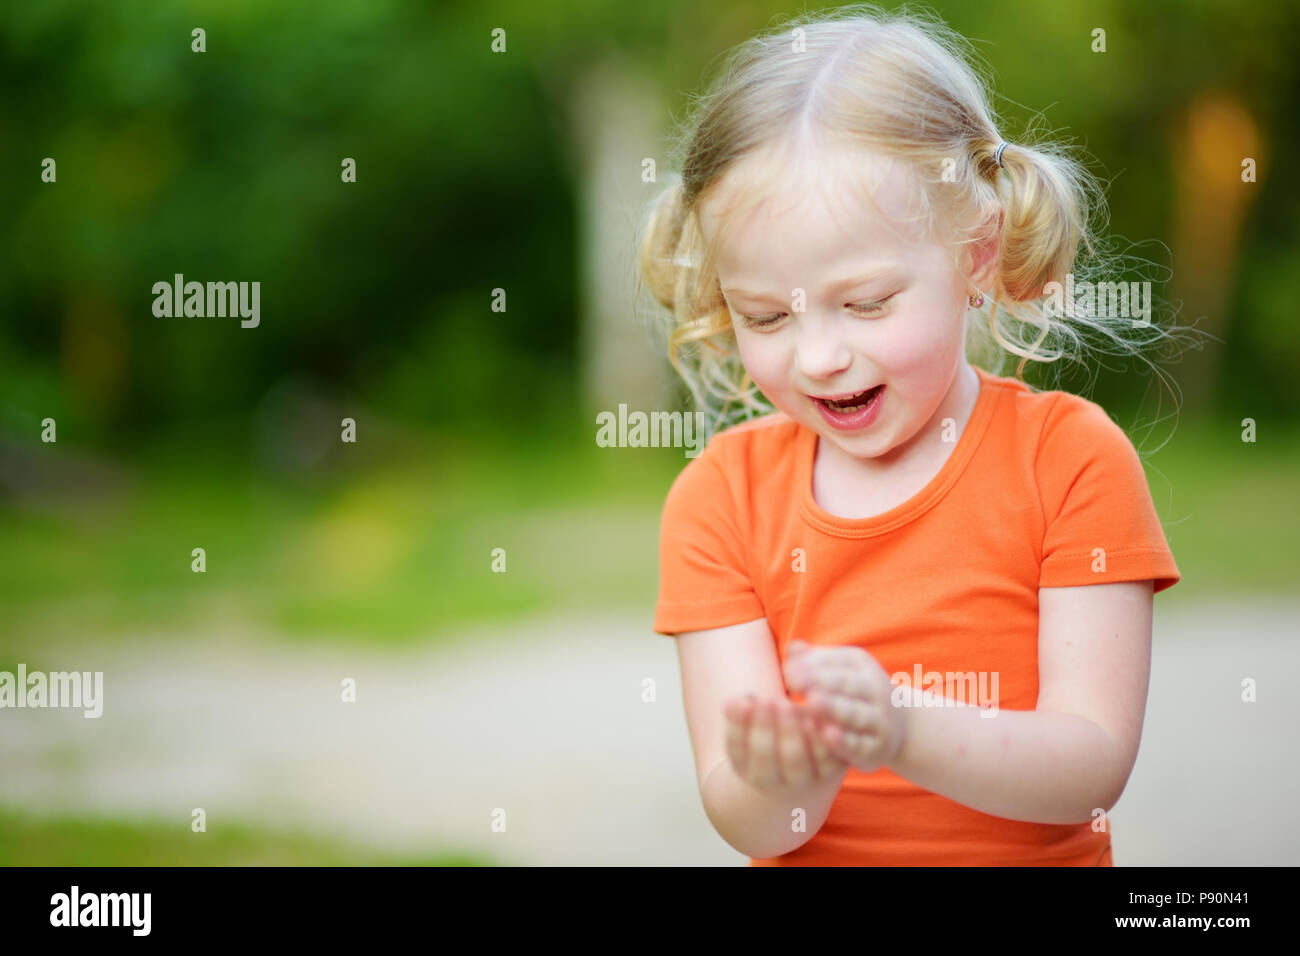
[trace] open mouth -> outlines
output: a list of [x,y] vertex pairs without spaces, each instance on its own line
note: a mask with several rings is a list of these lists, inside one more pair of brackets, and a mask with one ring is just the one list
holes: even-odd
[[840,400],[814,399],[834,411],[841,413],[852,413],[866,407],[876,396],[884,386],[879,385],[872,388]]

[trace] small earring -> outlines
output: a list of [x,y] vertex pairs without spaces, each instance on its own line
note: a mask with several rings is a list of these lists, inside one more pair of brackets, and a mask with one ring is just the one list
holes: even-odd
[[978,308],[982,306],[984,302],[984,297],[982,293],[976,293],[978,294],[968,297],[969,303],[972,308]]

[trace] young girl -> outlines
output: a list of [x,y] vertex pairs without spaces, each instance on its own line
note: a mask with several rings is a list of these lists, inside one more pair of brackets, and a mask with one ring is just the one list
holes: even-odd
[[[1134,351],[1164,334],[1146,320],[1073,301],[1068,318],[1052,307],[1053,282],[1074,286],[1095,185],[1063,151],[1004,142],[959,40],[938,23],[852,7],[833,16],[808,15],[742,46],[686,131],[681,180],[659,197],[647,222],[640,263],[650,289],[671,314],[670,357],[702,404],[720,396],[750,417],[716,433],[671,485],[662,516],[656,632],[677,637],[687,718],[704,808],[720,836],[759,865],[1112,865],[1109,812],[1125,788],[1139,745],[1148,682],[1152,596],[1180,580],[1132,443],[1099,405],[1064,391],[1045,392],[967,364],[967,327],[1026,360],[1056,361],[1093,332]],[[757,417],[756,387],[777,410]]]

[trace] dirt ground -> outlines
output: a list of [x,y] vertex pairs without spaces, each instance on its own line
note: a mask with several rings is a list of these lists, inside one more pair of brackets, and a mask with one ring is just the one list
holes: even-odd
[[[747,861],[712,832],[696,790],[673,641],[649,632],[649,610],[621,615],[551,618],[478,631],[456,647],[403,653],[293,647],[223,639],[100,644],[43,651],[32,667],[105,671],[104,713],[96,720],[70,710],[0,710],[0,804],[32,810],[167,820],[188,831],[193,807],[205,808],[209,832],[229,821],[304,829],[410,854],[462,850],[517,864],[742,865]],[[1112,817],[1115,865],[1300,865],[1300,777],[1297,773],[1300,697],[1287,688],[1300,667],[1300,602],[1289,598],[1164,607],[1157,597],[1153,671],[1143,743],[1135,771]],[[343,678],[356,679],[356,703],[339,700]],[[1241,702],[1242,678],[1255,679],[1257,702]],[[655,701],[642,701],[645,679],[654,680]]]

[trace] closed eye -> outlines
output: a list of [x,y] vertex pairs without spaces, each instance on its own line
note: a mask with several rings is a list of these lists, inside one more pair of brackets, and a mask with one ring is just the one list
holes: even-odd
[[881,311],[888,302],[898,294],[896,293],[881,300],[871,303],[850,305],[850,308],[863,314],[876,314]]
[[750,316],[742,313],[741,316],[745,321],[746,326],[752,328],[758,328],[773,325],[783,317],[786,313],[779,313],[767,316]]
[[[787,313],[777,313],[768,315],[752,316],[741,313],[741,317],[745,320],[746,326],[752,328],[763,328],[776,324]],[[848,308],[859,314],[866,315],[875,315],[883,311],[884,307],[897,293],[880,300],[869,303],[848,304]]]

